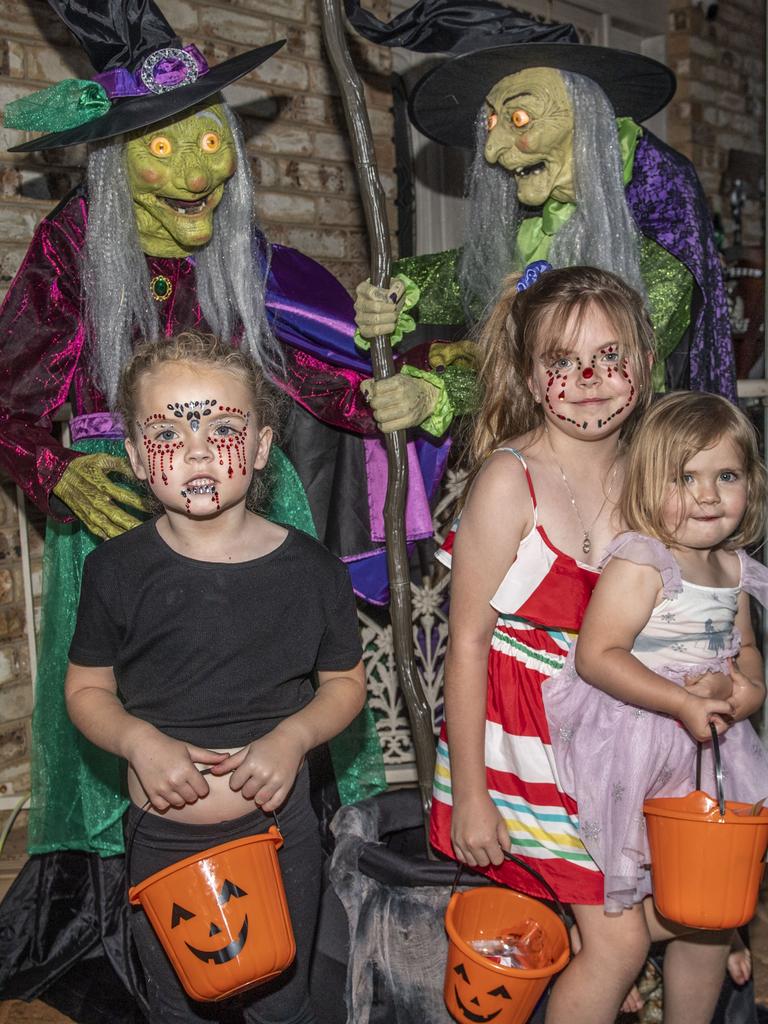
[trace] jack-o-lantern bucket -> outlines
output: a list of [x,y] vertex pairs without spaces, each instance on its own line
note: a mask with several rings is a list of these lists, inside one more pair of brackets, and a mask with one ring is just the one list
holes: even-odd
[[[452,894],[446,911],[445,924],[448,937],[448,952],[444,988],[444,999],[447,1009],[457,1022],[492,1022],[496,1024],[526,1024],[551,979],[565,967],[570,957],[569,936],[563,920],[542,902],[509,889],[497,887],[484,887]],[[542,942],[540,967],[523,969],[494,962],[474,947],[478,940],[493,939],[531,920],[539,926]],[[529,871],[528,866],[511,855],[505,855]],[[531,871],[545,885],[539,874]]]
[[143,907],[187,995],[198,1001],[216,1001],[273,978],[286,969],[294,959],[296,947],[277,856],[283,838],[274,825],[266,833],[245,837],[207,850],[173,864],[143,880],[128,891],[131,904]]
[[[729,929],[745,924],[754,916],[768,848],[768,808],[724,800],[717,732],[711,727],[718,800],[701,791],[699,776],[696,790],[684,797],[648,799],[644,804],[651,863],[654,902],[663,916],[688,926],[705,929]],[[701,752],[699,747],[698,777]]]

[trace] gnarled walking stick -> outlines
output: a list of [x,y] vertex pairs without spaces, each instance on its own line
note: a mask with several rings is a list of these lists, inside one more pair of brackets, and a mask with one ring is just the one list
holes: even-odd
[[[418,674],[414,654],[409,568],[404,514],[407,488],[406,432],[399,430],[385,436],[388,464],[388,482],[384,514],[390,593],[390,610],[397,674],[408,712],[416,758],[418,780],[425,820],[428,816],[435,759],[435,742],[432,730],[431,712]],[[361,81],[352,62],[345,34],[340,0],[321,0],[323,34],[326,47],[340,90],[357,172],[371,249],[371,280],[377,287],[387,287],[390,275],[391,254],[384,195],[375,163],[372,135]],[[372,339],[371,350],[374,379],[380,379],[394,375],[394,362],[388,335],[379,335]]]

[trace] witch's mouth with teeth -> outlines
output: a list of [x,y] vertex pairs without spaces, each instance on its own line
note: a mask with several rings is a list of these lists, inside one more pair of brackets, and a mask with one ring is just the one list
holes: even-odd
[[207,209],[213,198],[214,193],[210,193],[205,196],[191,200],[159,195],[158,199],[170,207],[174,212],[179,213],[185,216],[192,216],[201,214]]
[[517,179],[539,174],[546,169],[547,166],[545,161],[539,161],[539,162],[526,166],[519,166],[513,169],[513,173]]

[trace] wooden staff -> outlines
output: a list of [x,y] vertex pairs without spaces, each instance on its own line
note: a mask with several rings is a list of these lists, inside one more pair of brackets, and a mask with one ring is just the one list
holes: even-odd
[[[408,472],[405,429],[385,435],[388,464],[388,481],[384,515],[390,594],[390,610],[397,675],[407,708],[416,758],[418,781],[425,821],[428,817],[435,760],[435,746],[431,713],[415,664],[408,553],[406,543],[405,512]],[[323,38],[339,86],[355,162],[371,250],[371,281],[379,288],[389,287],[391,254],[384,194],[375,162],[372,134],[362,84],[352,61],[344,28],[340,0],[321,0]],[[372,339],[371,350],[374,380],[394,376],[395,370],[389,335],[378,335]]]

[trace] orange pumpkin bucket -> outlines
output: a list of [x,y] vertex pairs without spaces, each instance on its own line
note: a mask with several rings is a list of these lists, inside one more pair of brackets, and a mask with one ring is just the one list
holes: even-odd
[[718,799],[713,799],[700,790],[700,773],[697,765],[697,790],[682,798],[657,798],[646,800],[643,807],[650,850],[654,901],[660,913],[669,919],[691,927],[706,929],[728,929],[748,923],[755,913],[768,842],[768,810],[724,799],[719,749],[715,728],[711,727]]
[[[483,887],[452,894],[445,914],[445,925],[448,937],[448,952],[444,988],[444,1000],[449,1013],[459,1022],[493,1021],[497,1024],[526,1024],[552,977],[565,967],[570,957],[569,935],[563,920],[547,906],[533,898],[502,887]],[[538,959],[541,966],[526,968],[506,966],[491,959],[476,948],[484,940],[493,941],[505,933],[520,931],[535,923],[539,940]],[[507,854],[508,858],[530,871],[526,864]],[[537,873],[531,872],[548,888],[546,881]],[[555,895],[555,902],[563,916],[564,912]]]
[[131,904],[143,907],[187,995],[198,1001],[216,1001],[269,980],[284,971],[294,959],[296,948],[277,856],[283,837],[274,825],[265,833],[237,839],[178,862],[148,877],[128,891]]

